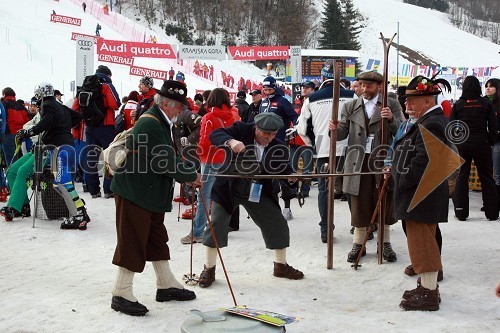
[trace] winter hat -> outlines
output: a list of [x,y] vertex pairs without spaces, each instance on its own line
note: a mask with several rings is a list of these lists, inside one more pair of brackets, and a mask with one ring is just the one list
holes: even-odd
[[236,96],[238,98],[246,99],[246,93],[243,91],[239,91]]
[[302,82],[301,87],[303,87],[315,89],[316,85],[311,81],[307,81],[303,83]]
[[30,104],[32,105],[36,105],[38,104],[38,100],[34,95],[31,99]]
[[144,85],[150,89],[153,88],[154,84],[153,78],[152,78],[149,76],[144,76],[144,77],[140,79],[140,83],[144,84]]
[[107,66],[103,65],[99,65],[96,71],[96,74],[99,73],[109,76],[112,76],[112,72],[111,71]]
[[321,71],[321,76],[322,76],[327,79],[333,79],[334,77],[334,61],[331,59],[330,59],[326,61],[325,62]]
[[277,85],[276,84],[276,79],[274,77],[270,76],[269,76],[265,78],[263,82],[263,87],[265,88],[269,88],[276,89]]
[[440,83],[450,91],[451,91],[451,87],[448,81],[444,79],[439,79],[429,78],[419,75],[412,79],[408,85],[405,93],[404,97],[413,96],[418,96],[437,95],[441,93],[442,91],[438,84]]
[[57,95],[64,96],[64,94],[63,94],[58,90],[54,90],[54,95],[57,96]]
[[177,101],[189,107],[189,103],[186,98],[187,94],[187,90],[186,85],[178,81],[172,80],[165,80],[160,90],[155,88],[155,89],[158,94],[167,98],[173,100]]
[[253,96],[256,95],[260,95],[262,94],[261,91],[262,90],[256,89],[254,90],[249,94]]
[[41,99],[41,98],[50,96],[54,96],[54,89],[52,84],[48,82],[42,82],[35,86],[34,92],[35,98]]
[[196,95],[195,93],[194,100],[195,102],[198,101],[202,103],[203,103],[203,98],[202,94],[198,93]]

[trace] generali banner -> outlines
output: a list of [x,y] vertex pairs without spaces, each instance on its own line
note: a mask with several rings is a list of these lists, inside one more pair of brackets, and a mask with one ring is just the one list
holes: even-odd
[[214,60],[226,60],[226,52],[224,46],[197,46],[183,45],[179,45],[179,56],[178,54],[179,59],[193,59]]
[[129,66],[133,66],[134,60],[134,59],[135,58],[118,56],[114,55],[98,54],[98,61],[119,64]]
[[97,44],[97,41],[100,37],[89,35],[84,34],[80,33],[72,32],[71,40],[76,40],[78,36],[79,37],[94,38],[94,43]]
[[130,69],[129,73],[130,75],[141,76],[146,76],[146,75],[156,79],[165,80],[167,79],[167,71],[158,70],[141,67],[133,66],[131,66]]
[[99,38],[97,42],[97,54],[120,56],[126,58],[135,57],[158,58],[164,58],[175,59],[176,56],[170,44],[147,43],[137,42],[132,42],[112,40],[107,40]]
[[77,26],[81,26],[81,19],[77,18],[59,15],[55,14],[51,14],[51,18],[50,20],[51,22],[68,24]]
[[287,46],[228,46],[228,55],[230,60],[244,60],[248,61],[263,60],[288,59],[290,58],[289,47]]

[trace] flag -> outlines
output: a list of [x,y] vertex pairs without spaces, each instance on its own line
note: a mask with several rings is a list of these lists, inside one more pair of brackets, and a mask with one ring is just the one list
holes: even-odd
[[491,76],[491,71],[492,73],[491,67],[486,67],[485,69],[484,76],[488,76],[487,77]]
[[478,67],[477,77],[483,77],[484,75],[485,68],[484,67],[480,67],[479,69]]
[[375,60],[373,59],[369,59],[365,69],[367,70],[365,71],[368,71],[372,70],[373,64]]
[[418,66],[418,70],[417,75],[419,75],[426,76],[427,72],[427,66]]
[[410,66],[409,64],[403,64],[402,66],[401,75],[404,76],[408,76],[409,72]]
[[345,66],[345,76],[347,77],[354,78],[355,76],[355,60],[351,59],[346,59]]
[[374,60],[373,69],[373,70],[378,72],[379,67],[381,62],[380,60]]
[[415,65],[411,65],[410,69],[409,76],[412,77],[416,76],[416,67]]

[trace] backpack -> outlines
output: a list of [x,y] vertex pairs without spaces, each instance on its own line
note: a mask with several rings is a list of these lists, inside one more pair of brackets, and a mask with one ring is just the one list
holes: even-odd
[[85,78],[81,88],[77,95],[78,101],[83,118],[86,125],[94,127],[101,125],[106,115],[106,110],[104,106],[104,99],[102,93],[102,85],[97,75],[90,75]]
[[63,198],[54,188],[54,176],[50,170],[45,170],[40,176],[39,184],[41,195],[41,200],[43,208],[49,220],[54,220],[65,217],[69,217],[69,212],[65,202]]
[[[109,144],[108,148],[104,149],[102,153],[105,169],[105,173],[108,178],[112,178],[114,176],[115,172],[125,165],[126,158],[129,153],[132,152],[126,145],[127,140],[130,135],[133,128],[124,131],[115,136],[114,140]],[[155,116],[148,114],[144,114],[138,119],[147,118],[152,118],[159,122],[160,122]]]
[[125,114],[124,109],[125,105],[123,105],[120,110],[119,114],[116,116],[115,121],[115,134],[118,134],[124,131],[126,126]]

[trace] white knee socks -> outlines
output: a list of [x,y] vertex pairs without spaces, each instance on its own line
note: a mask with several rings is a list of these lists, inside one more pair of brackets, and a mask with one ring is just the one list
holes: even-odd
[[355,227],[353,241],[353,243],[358,244],[363,244],[363,242],[365,238],[367,232],[366,231],[366,227]]
[[437,282],[438,272],[427,272],[421,274],[421,285],[425,288],[432,290],[435,290],[437,287]]
[[276,249],[274,250],[275,254],[275,257],[274,262],[282,264],[286,264],[286,248],[282,248],[284,249]]
[[205,245],[206,255],[206,264],[205,264],[207,268],[211,268],[215,266],[216,265],[217,253],[217,249],[206,246]]
[[390,243],[390,237],[391,231],[390,227],[392,226],[388,225],[384,225],[384,237],[383,242],[386,243]]
[[152,263],[156,274],[157,280],[157,288],[162,289],[175,288],[182,289],[185,287],[176,280],[173,274],[170,269],[168,260],[163,260],[159,261],[153,261]]
[[116,279],[113,287],[112,294],[114,296],[119,296],[132,302],[136,302],[137,300],[133,294],[133,279],[135,273],[123,267],[119,267]]

